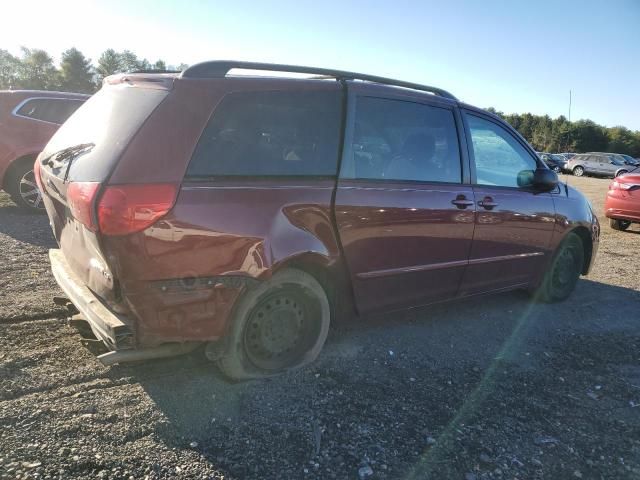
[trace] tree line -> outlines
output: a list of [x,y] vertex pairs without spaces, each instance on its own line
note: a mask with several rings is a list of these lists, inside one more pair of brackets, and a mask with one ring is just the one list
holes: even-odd
[[145,58],[140,59],[132,52],[128,50],[117,52],[113,49],[107,49],[99,57],[96,66],[80,51],[74,47],[63,52],[59,66],[55,65],[53,59],[45,50],[22,47],[20,56],[15,56],[6,50],[0,49],[0,89],[18,89],[53,90],[86,93],[94,93],[100,88],[103,79],[107,76],[118,73],[140,70],[183,70],[188,65],[169,66],[161,59],[151,63]]
[[530,113],[520,114],[505,114],[492,108],[486,109],[499,116],[513,126],[537,151],[554,153],[571,152],[581,153],[594,151],[626,154],[636,157],[640,157],[640,131],[633,131],[623,126],[607,127],[599,125],[590,120],[579,120],[572,123],[563,116],[553,119],[547,115],[534,115]]
[[[52,57],[45,50],[22,47],[20,56],[16,56],[5,50],[0,49],[0,89],[17,89],[56,90],[89,93],[93,93],[99,89],[105,76],[117,73],[140,70],[181,70],[187,67],[185,63],[175,66],[167,65],[161,58],[153,63],[144,58],[140,59],[130,49],[118,52],[113,49],[106,49],[100,56],[95,65],[80,51],[74,47],[63,52],[59,66],[55,65]],[[601,126],[590,120],[569,121],[563,116],[553,119],[547,115],[519,114],[505,114],[489,107],[489,111],[500,116],[520,132],[538,151],[553,152],[577,152],[602,151],[628,154],[635,157],[640,157],[640,131],[632,131],[623,126],[609,127]]]

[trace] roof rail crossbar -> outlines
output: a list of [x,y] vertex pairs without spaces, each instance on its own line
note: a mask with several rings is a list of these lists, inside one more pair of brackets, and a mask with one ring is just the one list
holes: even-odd
[[338,70],[313,67],[239,61],[209,61],[196,64],[187,68],[181,73],[181,77],[188,78],[223,78],[233,69],[255,70],[296,73],[325,76],[339,80],[359,80],[429,92],[439,96],[453,100],[458,100],[455,96],[445,90],[435,87],[383,77]]

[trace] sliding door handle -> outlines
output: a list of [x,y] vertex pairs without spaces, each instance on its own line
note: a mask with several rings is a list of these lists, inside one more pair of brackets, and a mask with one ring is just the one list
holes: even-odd
[[480,206],[487,210],[491,210],[496,207],[498,206],[498,204],[494,202],[492,198],[487,196],[482,199],[484,200],[479,201],[478,204]]
[[464,209],[474,204],[475,203],[471,200],[465,199],[467,198],[463,196],[459,196],[451,202],[453,205],[457,206],[458,209]]

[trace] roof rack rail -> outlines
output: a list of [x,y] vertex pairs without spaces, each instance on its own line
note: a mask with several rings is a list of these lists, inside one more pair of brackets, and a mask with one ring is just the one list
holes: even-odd
[[166,73],[181,73],[181,70],[158,69],[157,69],[141,69],[137,70],[133,70],[125,73],[136,74],[152,74],[157,73],[161,74]]
[[180,76],[186,78],[224,78],[230,70],[235,69],[257,70],[268,71],[298,73],[324,76],[341,80],[359,80],[429,92],[436,95],[453,100],[458,100],[455,96],[445,90],[435,87],[383,77],[338,70],[313,67],[240,61],[209,61],[196,64],[185,69]]

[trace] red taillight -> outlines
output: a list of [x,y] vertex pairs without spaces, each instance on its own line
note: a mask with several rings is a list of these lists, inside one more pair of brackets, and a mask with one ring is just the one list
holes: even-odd
[[96,194],[100,186],[100,182],[71,182],[68,186],[66,193],[67,202],[72,215],[77,220],[93,231],[97,231],[97,225],[94,219],[93,212],[93,205]]
[[173,184],[145,184],[141,185],[117,185],[107,186],[98,203],[97,210],[99,229],[104,235],[125,235],[146,229],[169,212],[175,202],[177,191],[177,186]]
[[41,176],[41,165],[40,163],[37,159],[34,164],[34,174],[36,182],[37,185],[40,191],[44,193],[45,191],[42,181]]
[[634,185],[621,182],[614,180],[610,185],[610,189],[614,189],[629,190],[633,187],[633,186]]

